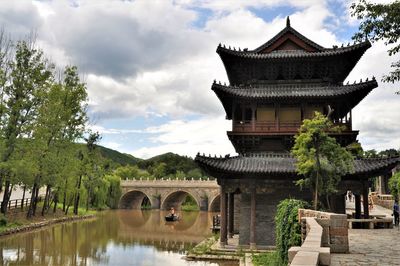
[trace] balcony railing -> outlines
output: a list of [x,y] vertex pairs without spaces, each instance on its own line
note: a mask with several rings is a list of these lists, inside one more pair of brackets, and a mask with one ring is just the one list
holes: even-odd
[[[233,122],[232,127],[232,132],[297,132],[300,127],[302,123],[300,122],[279,122],[281,123],[271,122],[257,121],[253,123],[252,121],[242,121],[238,122]],[[350,122],[344,123],[346,122],[337,122],[333,124],[336,126],[344,126],[344,131],[352,130]]]

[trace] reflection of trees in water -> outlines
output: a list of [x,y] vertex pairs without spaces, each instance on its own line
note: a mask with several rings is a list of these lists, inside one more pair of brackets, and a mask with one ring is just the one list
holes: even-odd
[[3,250],[15,251],[12,257],[8,258],[3,258],[3,264],[16,265],[87,265],[93,262],[105,264],[108,260],[106,250],[108,239],[107,234],[103,234],[106,229],[106,225],[97,224],[93,226],[97,221],[92,220],[90,221],[83,221],[66,224],[61,224],[37,231],[28,233],[25,233],[1,239],[0,246]]
[[207,212],[181,212],[182,220],[176,223],[169,224],[165,222],[164,217],[167,212],[153,211],[111,211],[100,214],[98,218],[93,220],[85,220],[77,222],[62,224],[44,228],[38,231],[0,238],[0,255],[5,257],[0,259],[3,264],[14,265],[77,265],[108,264],[110,257],[110,250],[106,250],[110,242],[121,247],[129,248],[136,245],[151,246],[160,251],[170,251],[182,253],[203,239],[206,235],[211,234],[209,230],[211,218]]

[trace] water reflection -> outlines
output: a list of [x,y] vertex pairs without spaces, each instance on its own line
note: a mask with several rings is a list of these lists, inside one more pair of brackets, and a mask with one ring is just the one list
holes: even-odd
[[182,220],[174,223],[164,221],[165,212],[157,211],[138,211],[122,210],[104,212],[96,219],[52,226],[38,231],[0,238],[0,259],[3,265],[132,265],[238,265],[230,263],[188,262],[181,259],[186,250],[203,240],[205,236],[209,235],[212,217],[212,213],[200,212],[181,212]]

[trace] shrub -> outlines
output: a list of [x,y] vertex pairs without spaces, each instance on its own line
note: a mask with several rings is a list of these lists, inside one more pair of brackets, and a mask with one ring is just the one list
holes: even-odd
[[0,227],[3,227],[7,225],[7,218],[3,215],[1,215],[0,218]]
[[285,199],[278,204],[277,208],[277,212],[275,217],[276,231],[276,245],[278,256],[282,264],[287,264],[288,260],[288,249],[292,246],[297,246],[301,245],[301,228],[300,224],[298,220],[298,208],[305,208],[308,204],[304,201],[292,199]]
[[272,251],[274,252],[269,252],[258,254],[256,254],[252,255],[252,263],[256,266],[274,265],[275,266],[283,266],[287,265],[282,262],[277,251]]

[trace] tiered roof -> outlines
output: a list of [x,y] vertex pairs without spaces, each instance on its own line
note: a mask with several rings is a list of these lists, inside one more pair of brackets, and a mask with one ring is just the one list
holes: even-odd
[[295,69],[300,67],[301,69],[294,70],[302,73],[302,79],[327,79],[332,83],[343,82],[350,72],[367,49],[371,47],[371,43],[367,40],[362,42],[340,47],[325,48],[317,44],[298,32],[290,26],[290,22],[288,22],[286,27],[270,40],[254,50],[227,47],[224,45],[219,44],[216,51],[220,56],[225,66],[230,83],[235,85],[244,84],[250,84],[262,80],[279,80],[280,76],[274,74],[281,72],[282,66],[286,74],[292,70],[285,68],[289,62]]
[[[223,85],[214,81],[212,88],[222,103],[226,112],[228,120],[232,118],[232,103],[231,98],[255,101],[261,101],[264,103],[273,102],[277,100],[284,100],[289,99],[294,100],[309,99],[313,100],[318,99],[322,100],[337,99],[342,97],[347,99],[353,99],[351,104],[346,109],[351,109],[356,105],[378,85],[374,77],[372,80],[358,83],[343,85],[315,84],[288,84],[284,85],[270,84],[259,84],[252,86],[231,86]],[[349,110],[343,110],[345,115]]]
[[[275,153],[250,153],[252,154],[241,155],[232,157],[228,156],[222,157],[214,157],[197,154],[195,161],[204,169],[214,176],[218,176],[219,173],[236,174],[253,174],[257,175],[261,174],[293,176],[297,175],[296,168],[296,159],[287,153],[283,154]],[[400,163],[400,157],[389,157],[354,159],[354,172],[347,174],[347,177],[358,176],[365,174],[369,176],[374,173],[378,174],[393,168]]]
[[362,55],[367,49],[371,47],[371,44],[368,40],[363,42],[341,47],[325,48],[321,50],[313,52],[302,50],[280,50],[274,51],[267,53],[263,53],[257,52],[257,49],[249,51],[241,50],[231,49],[221,45],[219,45],[216,51],[221,57],[225,55],[231,55],[237,57],[244,58],[265,60],[272,59],[279,59],[302,58],[311,58],[332,56],[341,55],[357,52],[358,51]]

